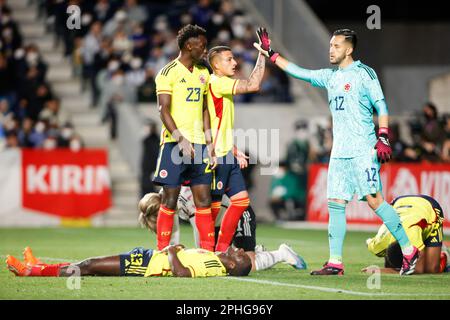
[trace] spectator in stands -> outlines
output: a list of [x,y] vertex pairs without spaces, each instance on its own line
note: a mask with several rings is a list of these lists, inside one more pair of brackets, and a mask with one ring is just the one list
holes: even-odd
[[393,153],[392,154],[392,160],[395,162],[406,162],[410,161],[405,154],[405,152],[408,147],[406,143],[401,139],[400,130],[399,124],[396,122],[392,122],[389,127],[390,127],[389,134],[389,138]]
[[22,125],[17,135],[19,143],[21,147],[30,148],[34,147],[34,142],[32,138],[33,130],[34,132],[33,126],[34,124],[32,119],[30,118],[25,118],[22,123]]
[[328,120],[327,125],[323,128],[319,125],[317,128],[317,136],[319,145],[319,149],[317,153],[317,161],[320,163],[329,163],[331,153],[332,145],[332,121],[331,116]]
[[114,7],[113,2],[112,2],[108,0],[97,0],[97,2],[95,6],[94,7],[93,11],[95,19],[96,20],[102,23],[102,24],[109,20],[114,16],[114,12],[115,8]]
[[295,174],[289,171],[287,162],[283,161],[279,163],[279,168],[276,174],[272,176],[269,198],[270,198],[270,205],[276,220],[296,220],[304,218],[304,212],[301,211],[301,202],[302,200],[300,196],[305,193],[305,192],[299,184],[299,180]]
[[143,129],[144,131],[144,137],[142,143],[143,148],[142,149],[141,174],[141,196],[142,196],[150,192],[156,192],[155,186],[152,181],[153,175],[156,168],[159,151],[159,133],[158,128],[156,122],[152,121],[146,124]]
[[101,47],[100,48],[101,40],[102,26],[101,22],[97,21],[92,24],[90,28],[90,32],[85,37],[81,48],[81,52],[83,65],[82,78],[82,82],[84,83],[87,81],[94,81],[94,68],[95,58],[96,54],[100,51]]
[[438,145],[442,142],[443,132],[443,128],[438,118],[438,112],[436,107],[432,102],[428,102],[424,105],[423,110],[422,135],[422,139],[427,142],[433,143],[434,145]]
[[127,15],[128,19],[139,24],[144,22],[147,20],[148,16],[146,7],[139,5],[137,0],[126,0],[125,3],[124,8],[123,8]]
[[445,130],[444,136],[444,140],[442,150],[442,160],[446,162],[450,162],[450,114],[446,114],[444,117],[444,125],[445,123],[444,132]]

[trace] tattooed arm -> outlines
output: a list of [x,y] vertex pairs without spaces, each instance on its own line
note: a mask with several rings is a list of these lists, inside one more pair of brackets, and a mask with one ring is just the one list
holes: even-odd
[[257,61],[253,70],[249,78],[245,80],[239,80],[237,85],[235,94],[240,94],[256,92],[260,91],[260,85],[264,74],[265,68],[265,56],[259,53]]

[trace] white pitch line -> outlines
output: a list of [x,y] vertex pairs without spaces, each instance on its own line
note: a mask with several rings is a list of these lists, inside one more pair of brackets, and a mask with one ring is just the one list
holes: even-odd
[[362,296],[368,296],[366,297],[375,296],[446,296],[450,297],[450,293],[438,293],[434,294],[432,293],[428,294],[424,293],[384,293],[376,292],[372,293],[355,291],[325,287],[294,284],[280,282],[239,277],[217,277],[220,279],[237,280],[235,281],[251,282],[259,284],[263,284],[288,287],[299,288],[321,291],[331,293],[342,293],[351,295]]

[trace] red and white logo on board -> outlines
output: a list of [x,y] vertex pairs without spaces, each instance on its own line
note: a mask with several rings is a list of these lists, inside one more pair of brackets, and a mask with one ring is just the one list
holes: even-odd
[[345,84],[344,88],[345,92],[346,92],[350,91],[351,87],[351,85],[352,84],[348,83],[346,84]]
[[83,150],[79,152],[73,152],[63,149],[51,151],[39,150],[31,150],[23,149],[22,154],[22,204],[24,208],[64,217],[88,217],[108,209],[111,205],[111,180],[108,165],[108,153],[104,150]]
[[160,174],[160,177],[164,179],[165,178],[168,176],[168,172],[165,170],[161,170],[159,176]]

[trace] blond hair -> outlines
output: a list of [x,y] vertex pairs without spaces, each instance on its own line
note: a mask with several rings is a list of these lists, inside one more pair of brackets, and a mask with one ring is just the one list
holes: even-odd
[[146,193],[141,199],[138,204],[138,208],[140,212],[138,220],[141,226],[146,228],[150,230],[156,234],[156,225],[159,209],[161,202],[161,195],[158,193]]

